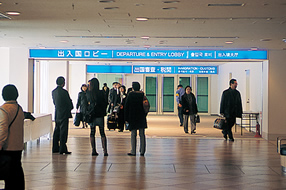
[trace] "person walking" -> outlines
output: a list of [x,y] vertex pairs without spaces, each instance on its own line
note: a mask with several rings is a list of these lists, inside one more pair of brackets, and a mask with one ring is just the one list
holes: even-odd
[[99,155],[96,150],[96,144],[95,140],[96,126],[100,127],[99,128],[104,156],[108,156],[107,149],[107,139],[104,130],[104,117],[106,114],[106,110],[108,102],[107,101],[105,94],[103,90],[99,90],[99,82],[97,78],[92,78],[89,82],[89,89],[87,93],[88,108],[88,112],[91,113],[91,120],[89,124],[90,126],[90,141],[92,149],[92,156],[97,156]]
[[108,110],[109,113],[112,113],[115,106],[116,106],[117,98],[118,97],[117,94],[117,82],[113,82],[113,87],[114,88],[110,89],[109,93],[108,100],[109,105]]
[[185,133],[188,133],[188,120],[190,116],[191,130],[191,134],[196,133],[196,129],[195,116],[198,112],[197,106],[196,99],[193,93],[192,94],[192,89],[190,86],[186,86],[185,89],[185,93],[182,97],[181,103],[182,105],[182,109],[184,117],[184,121],[183,126],[184,124],[184,129]]
[[180,126],[183,126],[183,109],[181,103],[180,104],[183,94],[184,96],[185,90],[184,91],[183,87],[180,83],[177,88],[176,95],[176,99],[178,112],[178,116],[180,121]]
[[73,104],[71,99],[67,90],[63,89],[65,85],[65,78],[61,76],[57,78],[56,82],[57,86],[52,92],[53,104],[54,102],[55,108],[55,127],[53,137],[53,141],[52,152],[54,153],[67,154],[72,154],[68,150],[66,145],[68,137],[68,130],[69,118],[72,118],[71,111],[73,108]]
[[87,128],[87,125],[85,121],[85,117],[87,109],[87,99],[86,95],[87,89],[88,88],[86,84],[82,84],[81,88],[81,92],[79,92],[76,106],[77,111],[79,111],[81,118],[83,126],[82,128]]
[[9,84],[4,87],[2,91],[2,96],[5,102],[0,108],[0,159],[7,156],[11,160],[9,169],[9,173],[5,174],[5,180],[4,178],[5,186],[6,190],[25,190],[25,183],[24,174],[21,161],[22,151],[24,148],[24,114],[21,106],[17,103],[18,93],[17,88],[13,85]]
[[125,110],[124,115],[126,123],[127,124],[129,124],[129,129],[131,132],[131,149],[130,153],[127,154],[130,156],[136,156],[137,131],[139,130],[140,142],[140,155],[143,157],[146,151],[146,145],[145,128],[147,128],[147,123],[146,119],[147,113],[145,113],[145,111],[143,107],[143,102],[144,94],[140,89],[140,84],[137,82],[133,82],[132,85],[133,91],[128,94],[125,105]]
[[236,123],[236,117],[241,118],[242,116],[243,109],[242,108],[242,104],[240,92],[236,89],[238,85],[237,80],[235,79],[231,79],[229,83],[230,87],[227,89],[223,91],[221,99],[220,110],[220,114],[224,116],[226,119],[226,127],[222,130],[223,136],[226,141],[228,137],[230,141],[234,141],[232,130],[233,125]]

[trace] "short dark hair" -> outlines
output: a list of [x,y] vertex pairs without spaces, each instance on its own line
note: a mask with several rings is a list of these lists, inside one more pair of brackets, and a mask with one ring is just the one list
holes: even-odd
[[15,100],[17,99],[19,94],[18,95],[18,91],[17,89],[14,85],[10,84],[9,84],[5,86],[2,91],[2,96],[4,100],[4,101],[8,101]]
[[180,84],[177,86],[177,88],[182,87],[184,86]]
[[61,76],[57,78],[56,83],[57,85],[61,85],[64,84],[65,80],[66,79],[62,76]]
[[140,83],[138,82],[132,82],[132,87],[134,90],[135,91],[139,91],[140,89]]
[[235,81],[238,81],[235,79],[231,79],[229,83],[229,85],[234,84]]

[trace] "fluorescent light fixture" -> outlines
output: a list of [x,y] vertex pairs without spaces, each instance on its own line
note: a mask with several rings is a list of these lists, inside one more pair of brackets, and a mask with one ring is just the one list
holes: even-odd
[[175,0],[172,0],[168,1],[163,1],[163,3],[179,3],[180,1]]
[[152,46],[148,45],[144,45],[144,48],[150,48]]
[[166,10],[174,10],[178,8],[176,7],[164,7],[161,9]]
[[208,4],[208,6],[245,6],[245,3],[240,4],[242,3],[215,3],[213,4]]
[[139,21],[145,21],[150,20],[146,17],[137,17],[136,20]]
[[142,36],[141,39],[149,39],[151,37],[147,36]]
[[15,16],[20,15],[20,12],[12,11],[7,11],[6,14],[8,15]]
[[229,44],[233,44],[235,42],[231,41],[227,41],[224,43]]
[[64,43],[70,42],[67,40],[62,40],[59,42]]
[[119,9],[119,7],[105,7],[104,9],[108,10],[112,10]]

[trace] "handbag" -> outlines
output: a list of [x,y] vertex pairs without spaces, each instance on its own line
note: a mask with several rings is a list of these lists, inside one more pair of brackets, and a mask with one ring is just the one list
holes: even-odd
[[195,115],[195,123],[200,123],[200,116],[199,115]]
[[214,126],[214,128],[223,130],[225,128],[226,124],[226,119],[224,117],[220,117],[216,119],[215,118],[214,124],[213,128]]
[[[7,155],[5,155],[3,150],[1,150],[0,153],[0,180],[2,180],[6,179],[6,177],[10,175],[11,169],[10,170],[12,160],[11,156]],[[13,123],[15,120],[18,114],[19,110],[19,104],[18,107],[17,112],[14,118],[8,127],[8,133],[9,135],[10,128]]]
[[82,121],[82,113],[76,113],[74,120],[74,124],[75,126],[79,126],[80,125],[80,121]]

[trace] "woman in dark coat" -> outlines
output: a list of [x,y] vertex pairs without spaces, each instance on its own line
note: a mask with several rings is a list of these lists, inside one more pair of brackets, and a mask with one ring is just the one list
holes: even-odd
[[194,95],[191,91],[192,91],[192,88],[190,86],[186,86],[185,89],[185,93],[182,97],[181,103],[183,110],[184,119],[184,123],[183,124],[185,133],[188,133],[188,120],[190,116],[191,128],[191,134],[196,133],[195,131],[196,129],[195,116],[198,112],[196,101],[196,99]]
[[82,129],[83,128],[87,127],[87,125],[85,121],[85,117],[87,109],[87,99],[86,95],[87,89],[88,88],[86,84],[82,84],[81,88],[81,92],[79,92],[76,107],[77,111],[80,108],[79,112],[81,113],[81,120],[83,124],[83,125]]
[[140,142],[140,156],[144,156],[146,149],[146,147],[145,128],[147,128],[146,114],[143,107],[143,100],[144,94],[140,89],[140,84],[137,82],[133,82],[132,85],[133,91],[128,94],[125,105],[125,110],[124,114],[125,120],[129,125],[129,129],[131,132],[131,152],[127,154],[130,156],[136,156],[136,144],[137,130],[139,130]]
[[126,88],[123,84],[119,89],[120,97],[119,95],[120,99],[120,109],[118,115],[118,125],[119,131],[117,132],[123,132],[124,128],[124,122],[125,124],[124,115],[124,110],[126,99],[127,94],[126,93]]
[[104,117],[106,114],[106,110],[108,102],[107,101],[104,91],[100,90],[99,89],[99,83],[98,79],[94,78],[89,81],[89,89],[87,93],[88,108],[88,112],[90,116],[91,115],[89,123],[91,131],[90,134],[90,141],[92,149],[92,156],[98,156],[98,154],[96,150],[95,137],[96,130],[96,126],[99,126],[103,151],[104,152],[104,156],[108,156],[107,149],[107,141],[106,136],[104,130]]

